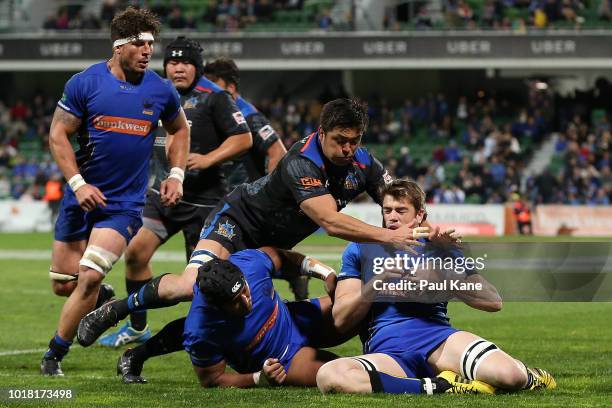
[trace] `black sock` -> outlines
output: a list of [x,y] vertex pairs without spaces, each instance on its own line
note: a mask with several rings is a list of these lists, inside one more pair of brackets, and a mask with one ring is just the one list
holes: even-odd
[[184,349],[183,340],[184,324],[186,319],[185,317],[173,321],[167,324],[162,330],[145,342],[132,350],[132,352],[138,361],[143,362],[151,357],[168,354],[174,352],[179,351]]
[[71,345],[73,341],[67,341],[63,339],[56,333],[49,343],[49,348],[43,357],[46,359],[55,359],[61,361],[68,352]]
[[99,308],[101,306],[109,300],[115,295],[114,291],[110,285],[106,285],[104,283],[100,285],[98,296],[95,307],[95,309]]
[[158,286],[161,279],[165,274],[151,280],[151,281],[142,286],[138,291],[130,295],[126,298],[113,303],[112,307],[116,314],[116,322],[124,319],[132,312],[142,310],[169,307],[179,303],[176,301],[167,301],[159,298],[158,291]]
[[[142,331],[146,327],[147,323],[147,314],[146,310],[141,310],[137,311],[133,311],[130,315],[131,326],[138,331]],[[142,286],[151,281],[151,279],[141,280],[132,280],[126,278],[126,289],[129,295],[131,295],[138,291]]]

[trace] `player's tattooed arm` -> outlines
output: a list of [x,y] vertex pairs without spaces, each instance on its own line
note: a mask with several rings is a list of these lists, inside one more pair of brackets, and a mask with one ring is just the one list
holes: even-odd
[[49,134],[49,139],[50,149],[52,154],[64,176],[68,180],[78,172],[76,160],[69,137],[76,132],[81,125],[82,120],[74,115],[58,107],[54,113]]
[[57,107],[54,113],[51,126],[52,130],[54,128],[54,124],[61,125],[66,132],[68,136],[76,132],[80,126],[82,122],[82,120],[76,116],[68,112],[61,108]]

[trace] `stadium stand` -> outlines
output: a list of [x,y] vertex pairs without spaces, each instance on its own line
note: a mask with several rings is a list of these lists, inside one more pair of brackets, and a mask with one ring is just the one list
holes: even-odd
[[[317,30],[345,30],[355,26],[351,24],[357,3],[343,11],[342,2],[331,0],[153,0],[146,1],[102,0],[98,10],[93,11],[82,1],[72,1],[58,7],[43,21],[42,28],[56,30],[98,30],[108,25],[116,12],[130,5],[150,8],[159,15],[167,29],[206,32],[233,32],[237,31],[254,32],[299,32]],[[417,0],[399,0],[397,5],[387,8],[383,16],[382,28],[388,30],[499,30],[523,33],[527,31],[555,30],[612,29],[612,2],[607,0],[449,0],[428,2]]]
[[[553,96],[548,93],[530,92],[524,104],[512,104],[493,95],[476,95],[473,99],[463,96],[450,102],[443,93],[429,95],[394,106],[383,98],[370,98],[370,126],[363,143],[398,177],[408,176],[417,179],[426,191],[430,202],[451,203],[501,203],[511,201],[514,193],[526,194],[532,203],[556,203],[606,205],[612,197],[612,173],[610,169],[611,127],[605,109],[595,109],[587,119],[573,113],[571,109],[564,110],[566,115],[556,119],[552,115]],[[11,103],[0,103],[0,198],[10,197],[24,200],[43,199],[47,182],[60,174],[48,151],[48,130],[55,103],[51,98],[38,94],[28,101],[17,100]],[[331,93],[325,90],[317,100],[292,100],[286,95],[261,100],[256,104],[270,119],[287,147],[315,130],[322,105],[325,101],[345,95],[342,91]],[[537,147],[559,130],[555,154],[547,170],[521,183],[524,167]]]

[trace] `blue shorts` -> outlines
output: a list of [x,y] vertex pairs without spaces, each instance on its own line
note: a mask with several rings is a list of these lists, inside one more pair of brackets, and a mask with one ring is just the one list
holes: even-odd
[[61,202],[59,213],[55,226],[55,230],[54,237],[56,241],[68,242],[87,240],[93,228],[110,228],[121,234],[125,239],[127,244],[134,237],[142,225],[142,206],[134,205],[130,203],[110,203],[104,208],[99,207],[89,212],[85,212],[79,205],[74,194],[70,188],[66,188],[64,197]]
[[302,301],[285,302],[288,311],[292,322],[291,329],[291,333],[286,337],[287,341],[286,351],[279,359],[284,368],[288,372],[293,359],[299,350],[303,347],[307,346],[316,347],[318,340],[318,336],[321,332],[322,326],[322,314],[319,299],[315,298]]
[[412,318],[393,324],[389,324],[378,330],[374,334],[364,345],[365,354],[380,353],[387,354],[399,364],[408,378],[420,378],[431,377],[435,375],[427,360],[431,353],[451,335],[459,331],[448,324],[444,324],[436,320],[424,318]]

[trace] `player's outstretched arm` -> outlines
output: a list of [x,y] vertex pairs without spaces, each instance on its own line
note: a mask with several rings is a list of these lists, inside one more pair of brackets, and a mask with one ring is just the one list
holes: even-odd
[[188,154],[187,166],[189,170],[200,169],[205,169],[217,164],[224,162],[250,149],[252,145],[252,136],[250,132],[246,132],[228,137],[218,148],[204,155],[195,153]]
[[101,191],[96,187],[87,183],[79,173],[75,155],[69,139],[71,135],[77,132],[82,123],[81,119],[61,108],[57,107],[54,113],[50,129],[49,140],[50,150],[62,173],[75,193],[80,206],[86,211],[91,211],[98,205],[105,206],[105,197]]
[[336,203],[331,193],[303,200],[299,207],[318,225],[324,229],[328,235],[354,242],[365,242],[388,243],[401,245],[418,246],[424,245],[417,241],[416,238],[425,237],[430,233],[421,234],[420,230],[416,230],[406,225],[394,230],[373,226],[365,223],[351,216],[338,212]]

